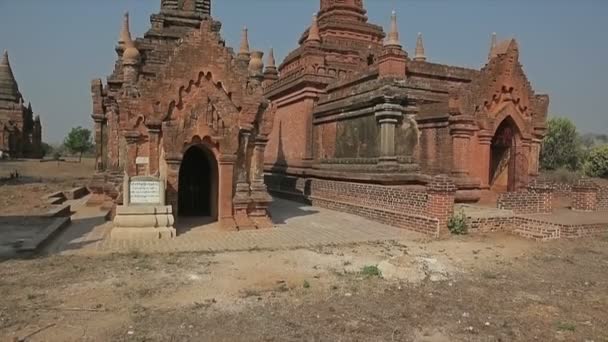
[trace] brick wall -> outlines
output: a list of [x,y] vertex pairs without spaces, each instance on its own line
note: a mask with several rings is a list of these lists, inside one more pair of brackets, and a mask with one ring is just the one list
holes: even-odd
[[600,211],[608,211],[608,186],[604,185],[600,186],[598,186],[597,201],[597,210]]
[[571,191],[572,205],[572,209],[578,211],[596,211],[598,208],[598,197],[599,187],[592,181],[588,179],[582,179],[572,186]]
[[498,198],[497,204],[499,209],[511,210],[518,214],[551,213],[553,208],[553,191],[551,185],[533,183],[526,189],[521,191],[501,193]]
[[307,202],[325,208],[346,212],[364,217],[393,226],[419,232],[436,237],[447,234],[447,222],[453,213],[455,186],[447,176],[436,176],[428,186],[426,190],[408,189],[402,187],[309,178],[303,178],[274,174],[266,176],[266,182],[270,191],[279,196]]

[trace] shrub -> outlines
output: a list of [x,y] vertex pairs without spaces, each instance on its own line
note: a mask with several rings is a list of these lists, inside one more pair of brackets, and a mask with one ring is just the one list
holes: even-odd
[[571,170],[577,170],[580,166],[583,152],[581,140],[576,127],[573,122],[566,118],[551,118],[547,124],[547,132],[543,141],[541,152],[540,160],[542,168],[548,170],[555,170],[559,168],[567,168]]
[[373,276],[377,277],[381,277],[382,274],[380,269],[376,266],[372,265],[370,266],[366,266],[362,268],[361,274],[362,274],[369,277],[373,277]]
[[592,177],[597,177],[608,178],[608,145],[602,145],[592,149],[589,154],[585,161],[583,169],[586,175]]
[[466,219],[467,219],[466,215],[462,209],[459,213],[454,215],[449,219],[448,224],[448,228],[452,234],[457,235],[466,235],[468,231],[468,225]]

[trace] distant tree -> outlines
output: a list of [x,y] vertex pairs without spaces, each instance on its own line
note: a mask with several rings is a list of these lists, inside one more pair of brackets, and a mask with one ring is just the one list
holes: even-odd
[[599,145],[608,144],[608,135],[604,134],[588,133],[586,133],[581,136],[581,141],[584,146],[585,147],[589,149]]
[[566,168],[570,170],[576,170],[580,168],[583,156],[583,152],[581,140],[576,127],[572,121],[566,118],[551,118],[548,122],[546,135],[543,141],[541,153],[541,165],[543,169],[550,170],[555,170],[561,168]]
[[596,143],[596,135],[592,133],[586,133],[581,136],[581,141],[582,145],[586,148],[592,148]]
[[74,154],[78,153],[79,157],[79,162],[81,162],[82,154],[88,151],[92,148],[93,144],[91,140],[91,131],[87,129],[83,128],[79,126],[72,129],[68,135],[64,140],[64,147]]
[[608,178],[608,145],[601,145],[593,148],[589,153],[587,157],[583,166],[583,169],[586,175],[592,177],[597,177]]

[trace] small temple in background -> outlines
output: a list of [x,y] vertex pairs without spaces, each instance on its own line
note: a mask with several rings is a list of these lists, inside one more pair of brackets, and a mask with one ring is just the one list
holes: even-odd
[[8,51],[5,50],[0,60],[0,151],[12,158],[43,158],[41,134],[42,136],[42,131],[40,117],[34,114],[31,103],[25,104],[24,99],[20,91],[12,70],[9,59]]

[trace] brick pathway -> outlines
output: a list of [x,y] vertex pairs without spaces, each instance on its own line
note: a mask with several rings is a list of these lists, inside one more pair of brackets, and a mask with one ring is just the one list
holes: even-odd
[[203,251],[208,252],[237,251],[259,249],[285,249],[340,244],[394,240],[408,240],[424,238],[422,235],[364,219],[353,215],[305,205],[280,199],[276,199],[271,208],[272,216],[277,228],[267,230],[232,232],[219,231],[214,224],[194,228],[184,232],[172,241],[120,241],[108,239],[108,235],[111,228],[111,223],[100,224],[102,214],[95,209],[83,207],[76,209],[77,213],[73,216],[73,223],[45,252],[50,253],[73,254],[100,254],[121,252],[166,253]]

